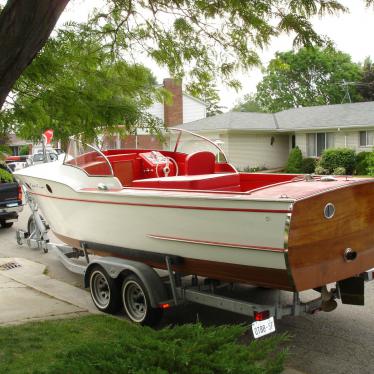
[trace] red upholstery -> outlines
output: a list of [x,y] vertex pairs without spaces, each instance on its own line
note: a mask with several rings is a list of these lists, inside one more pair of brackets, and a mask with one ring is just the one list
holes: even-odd
[[215,170],[215,155],[210,152],[203,151],[201,152],[196,152],[191,154],[186,157],[185,164],[185,175],[190,175],[213,174]]
[[238,174],[209,174],[207,175],[185,176],[157,178],[134,180],[132,184],[133,187],[155,188],[166,189],[180,189],[203,190],[217,190],[238,191],[239,189],[240,178]]
[[120,160],[116,161],[112,161],[112,163],[111,163],[114,175],[118,178],[123,186],[130,186],[134,178],[134,168],[133,166],[134,160]]
[[87,174],[93,176],[97,175],[98,176],[107,175],[111,175],[111,171],[108,165],[105,161],[93,161],[95,162],[91,162],[84,165],[79,165],[82,169],[86,171]]

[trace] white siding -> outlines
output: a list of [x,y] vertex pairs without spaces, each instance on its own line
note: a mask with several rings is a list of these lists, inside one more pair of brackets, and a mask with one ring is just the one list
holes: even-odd
[[[289,152],[289,135],[263,134],[242,134],[229,134],[228,139],[228,155],[231,163],[240,169],[244,169],[246,167],[265,167],[268,169],[283,167],[286,163]],[[271,141],[272,135],[274,138],[274,142],[271,146]]]
[[201,119],[206,117],[206,108],[205,104],[188,96],[184,94],[183,97],[183,123],[186,123]]
[[296,146],[298,146],[302,153],[303,157],[307,157],[307,137],[305,133],[296,133],[295,136],[295,142]]
[[155,116],[159,118],[163,121],[164,121],[164,105],[163,103],[155,102],[148,110],[148,111],[150,114]]
[[334,148],[343,148],[347,147],[346,140],[346,133],[339,131],[341,132],[335,132],[334,144]]

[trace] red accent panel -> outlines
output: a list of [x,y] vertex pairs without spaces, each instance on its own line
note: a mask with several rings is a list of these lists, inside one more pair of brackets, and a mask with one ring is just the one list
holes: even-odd
[[238,186],[240,182],[240,178],[238,174],[213,174],[214,177],[209,178],[205,178],[193,180],[191,185],[193,189],[202,190],[209,190],[222,189],[226,187]]
[[134,179],[134,165],[133,167],[134,160],[117,160],[111,162],[112,167],[114,175],[118,178],[123,186],[130,186],[131,184]]
[[279,183],[291,181],[297,177],[300,177],[300,175],[294,174],[272,174],[250,173],[240,173],[240,182],[242,191],[250,191],[259,188]]
[[190,190],[192,189],[191,185],[191,181],[187,180],[171,180],[163,178],[153,179],[153,178],[149,180],[146,179],[138,180],[133,181],[132,186],[133,187],[139,187],[157,189],[163,188],[164,189],[183,189]]
[[111,175],[110,169],[108,164],[104,161],[95,161],[87,164],[81,167],[85,170],[87,174],[92,175]]
[[152,207],[164,208],[177,209],[196,210],[213,211],[226,211],[245,212],[268,213],[289,213],[293,210],[257,209],[251,209],[231,208],[209,207],[194,206],[154,204],[134,203],[125,202],[105,201],[96,200],[88,199],[80,199],[68,198],[46,195],[29,191],[31,194],[48,198],[69,201],[75,201],[100,204],[133,206]]
[[215,173],[237,173],[237,172],[233,167],[233,166],[227,163],[221,162],[215,164]]
[[213,174],[214,173],[215,167],[215,157],[213,153],[209,152],[196,152],[191,154],[186,157],[185,166],[185,174],[188,175]]

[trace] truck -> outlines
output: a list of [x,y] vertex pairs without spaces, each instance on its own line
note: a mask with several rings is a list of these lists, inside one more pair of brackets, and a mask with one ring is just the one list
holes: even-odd
[[0,226],[3,228],[10,228],[13,224],[18,218],[18,214],[22,211],[23,207],[22,198],[22,188],[15,180],[12,175],[11,171],[7,165],[0,163]]

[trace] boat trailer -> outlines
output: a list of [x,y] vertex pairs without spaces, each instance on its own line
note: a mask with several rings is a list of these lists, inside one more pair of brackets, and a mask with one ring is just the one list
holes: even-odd
[[[40,214],[37,206],[30,195],[26,191],[25,198],[32,211],[28,224],[28,231],[17,230],[16,236],[18,245],[26,244],[30,248],[42,250],[46,253],[52,251],[56,253],[64,266],[73,273],[81,274],[84,279],[84,287],[89,287],[93,301],[98,309],[105,312],[113,312],[120,307],[120,296],[122,296],[122,303],[128,316],[133,322],[152,325],[158,322],[164,309],[190,302],[208,306],[254,318],[252,326],[255,337],[259,337],[275,330],[273,318],[278,320],[285,316],[298,316],[306,314],[313,314],[319,311],[330,311],[335,309],[337,305],[336,299],[344,299],[344,291],[342,296],[341,282],[336,282],[336,287],[328,290],[326,286],[315,290],[320,293],[318,297],[309,301],[302,302],[298,292],[286,292],[290,296],[286,302],[282,298],[282,290],[259,289],[251,286],[249,290],[249,295],[253,289],[259,290],[258,294],[272,293],[271,302],[257,301],[247,295],[233,296],[236,292],[236,284],[220,282],[216,280],[203,278],[192,275],[183,275],[173,271],[173,265],[184,260],[178,256],[164,255],[166,271],[157,272],[149,266],[141,262],[114,257],[91,256],[88,251],[86,242],[81,242],[81,248],[73,248],[67,245],[50,242],[48,235],[49,227]],[[356,277],[360,285],[368,281],[372,281],[374,276],[374,268]],[[356,304],[363,305],[360,299]],[[267,323],[261,325],[261,321]]]

